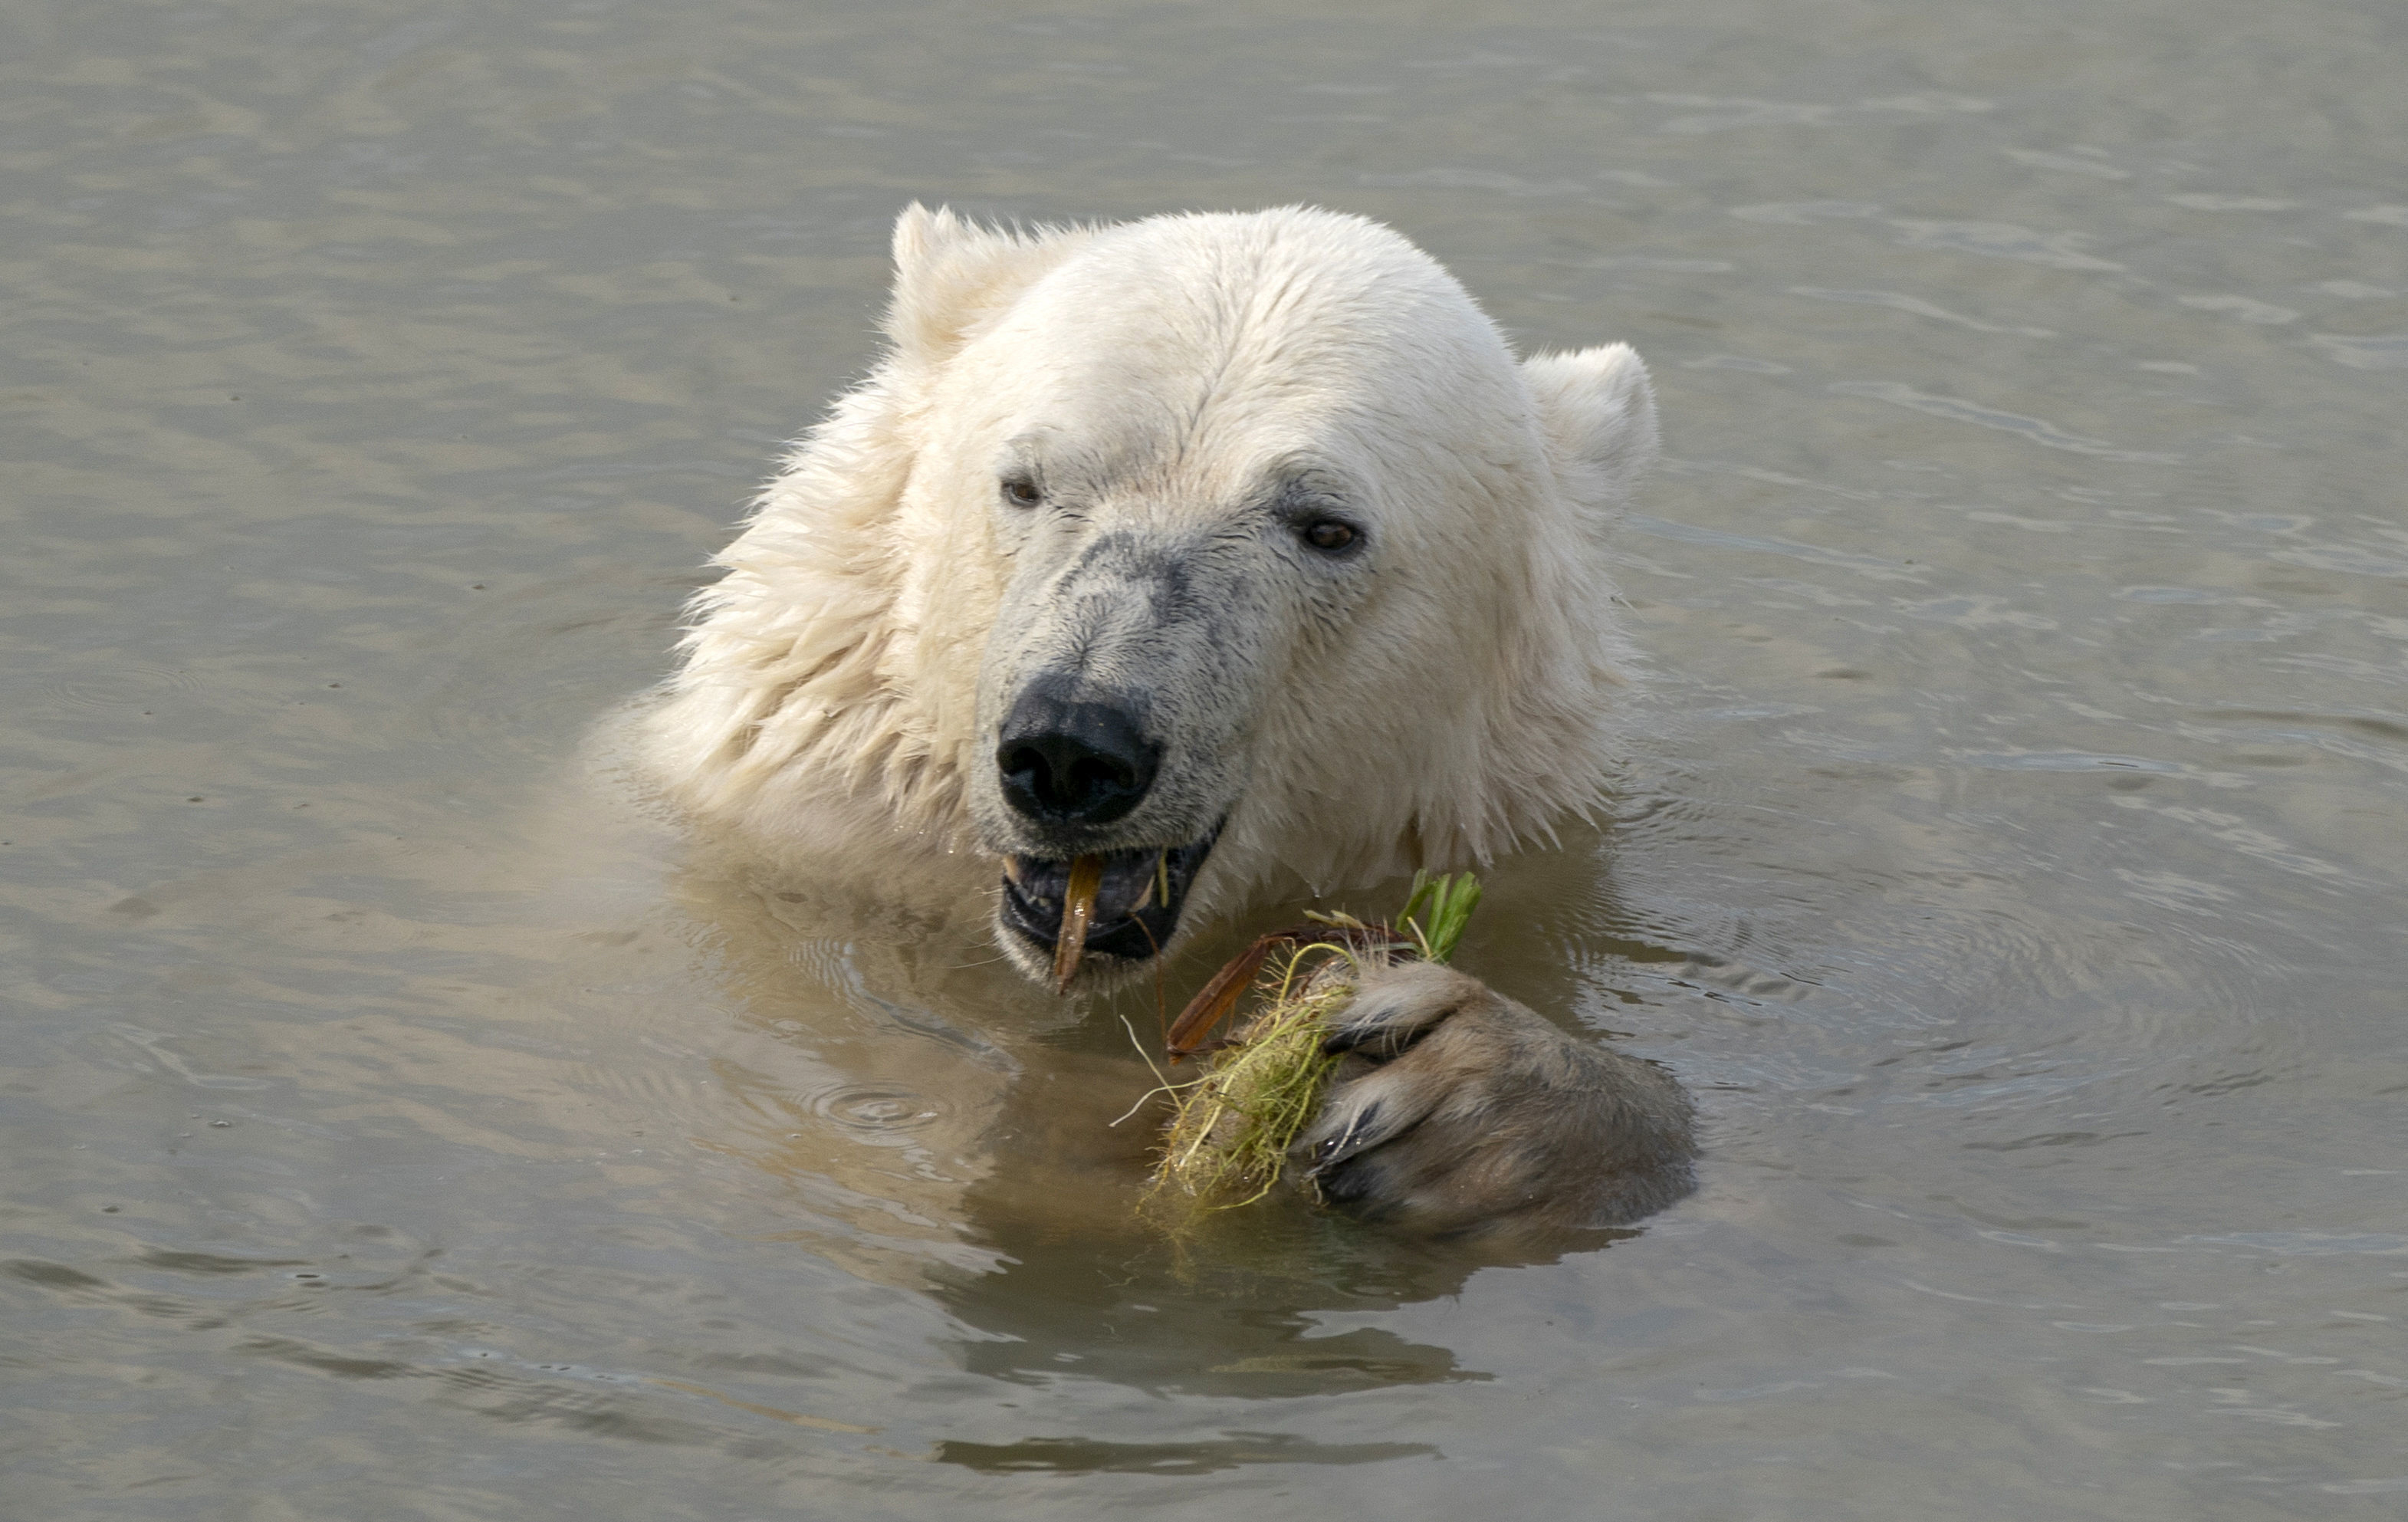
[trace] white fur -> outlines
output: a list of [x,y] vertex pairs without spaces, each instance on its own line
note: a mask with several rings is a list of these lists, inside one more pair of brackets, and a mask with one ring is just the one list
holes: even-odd
[[[913,206],[896,224],[889,353],[793,452],[740,536],[718,557],[726,576],[696,599],[682,668],[644,722],[647,768],[676,805],[799,866],[874,877],[911,856],[1027,850],[992,797],[996,720],[1028,670],[1123,616],[1090,597],[1072,569],[1102,536],[1131,554],[1191,556],[1217,617],[1238,608],[1245,622],[1155,647],[1123,630],[1118,681],[1153,684],[1177,727],[1160,811],[1131,821],[1135,845],[1192,839],[1213,806],[1232,811],[1191,906],[1190,924],[1284,870],[1323,890],[1412,869],[1483,863],[1597,800],[1624,650],[1600,530],[1656,450],[1655,410],[1642,365],[1623,344],[1519,362],[1447,272],[1394,232],[1358,218],[1309,208],[1154,218],[1118,226],[1006,233]],[[1246,515],[1268,479],[1301,467],[1334,484],[1371,530],[1361,563],[1324,569]],[[1063,506],[1028,512],[998,500],[997,468],[1033,452]]]

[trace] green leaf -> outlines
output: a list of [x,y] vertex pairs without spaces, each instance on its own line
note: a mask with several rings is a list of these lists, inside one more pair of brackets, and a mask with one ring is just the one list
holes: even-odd
[[1414,940],[1425,960],[1443,963],[1450,959],[1482,896],[1482,886],[1474,873],[1441,874],[1434,878],[1424,869],[1416,872],[1410,897],[1399,919],[1400,926]]

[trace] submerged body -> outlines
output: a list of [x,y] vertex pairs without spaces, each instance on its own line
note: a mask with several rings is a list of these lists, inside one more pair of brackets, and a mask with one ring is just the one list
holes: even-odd
[[[1656,444],[1645,370],[1625,345],[1519,361],[1451,276],[1400,237],[1360,219],[1299,208],[1007,236],[914,208],[898,223],[891,354],[796,452],[698,604],[682,669],[643,719],[646,769],[688,817],[797,874],[940,903],[992,894],[995,940],[1027,975],[1094,989],[1144,967],[1267,891],[1339,891],[1416,869],[1487,864],[1597,802],[1623,651],[1601,532]],[[1324,1111],[1353,1138],[1329,1192],[1372,1213],[1440,1226],[1628,1218],[1685,1188],[1689,1113],[1669,1077],[1585,1045],[1456,974],[1369,984],[1340,1028],[1378,1027]]]

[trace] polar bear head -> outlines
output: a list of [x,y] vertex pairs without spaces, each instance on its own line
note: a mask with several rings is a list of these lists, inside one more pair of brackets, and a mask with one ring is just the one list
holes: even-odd
[[1390,229],[1313,208],[1155,218],[1118,226],[1006,234],[913,207],[897,224],[889,356],[797,450],[699,603],[683,668],[650,721],[654,768],[679,801],[774,848],[878,871],[908,842],[993,861],[997,940],[1032,974],[1051,957],[1072,860],[1102,858],[1085,978],[1143,963],[1202,917],[1282,877],[1322,891],[1410,869],[1482,863],[1598,798],[1610,695],[1625,661],[1600,532],[1656,446],[1645,369],[1624,344],[1517,362],[1500,334],[1442,267]]

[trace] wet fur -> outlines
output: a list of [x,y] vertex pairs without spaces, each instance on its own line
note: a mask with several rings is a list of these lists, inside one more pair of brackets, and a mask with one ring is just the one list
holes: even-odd
[[[644,773],[688,821],[824,886],[849,881],[957,904],[994,893],[1001,858],[1182,845],[1226,824],[1197,879],[1177,940],[1272,883],[1332,892],[1413,870],[1484,865],[1599,800],[1613,696],[1627,662],[1601,532],[1656,447],[1646,372],[1626,345],[1520,360],[1451,275],[1399,236],[1367,220],[1308,208],[1155,218],[1114,227],[994,232],[914,206],[897,223],[887,356],[793,452],[695,605],[681,669],[636,717]],[[1469,979],[1426,968],[1369,983],[1349,1024],[1363,1039],[1319,1130],[1325,1187],[1378,1214],[1444,1231],[1484,1219],[1577,1225],[1642,1214],[1687,1187],[1688,1102],[1660,1070],[1573,1041]],[[1165,748],[1159,779],[1134,812],[1106,827],[1043,827],[1005,806],[995,757],[998,718],[1034,682],[1126,703]],[[1319,558],[1298,547],[1297,525],[1332,510],[1364,530],[1360,553]],[[1041,508],[1014,507],[997,484],[1022,475],[1042,485]],[[1034,977],[1044,959],[1000,928],[1003,950]]]
[[[642,721],[648,771],[671,803],[813,873],[885,871],[901,856],[1062,854],[1096,841],[1038,837],[998,799],[991,757],[996,719],[1020,687],[1052,670],[1143,700],[1168,746],[1160,782],[1111,844],[1174,844],[1232,814],[1194,896],[1199,921],[1275,882],[1332,891],[1424,867],[1471,866],[1551,836],[1552,822],[1597,804],[1612,697],[1628,660],[1600,531],[1656,448],[1645,370],[1626,345],[1519,361],[1452,276],[1398,235],[1362,219],[1307,208],[1156,218],[1113,227],[999,233],[913,207],[897,224],[889,354],[796,450],[695,604],[681,668]],[[1317,495],[1342,498],[1370,534],[1369,552],[1348,565],[1312,563],[1276,527]],[[1034,515],[998,503],[999,470],[1034,467],[1049,499]]]
[[1650,1063],[1569,1037],[1528,1009],[1451,969],[1420,962],[1367,969],[1325,1048],[1350,1055],[1339,1084],[1292,1152],[1325,1198],[1377,1219],[1436,1234],[1480,1229],[1573,1228],[1637,1220],[1679,1199],[1692,1188],[1693,1105],[1675,1080]]

